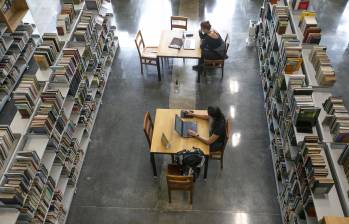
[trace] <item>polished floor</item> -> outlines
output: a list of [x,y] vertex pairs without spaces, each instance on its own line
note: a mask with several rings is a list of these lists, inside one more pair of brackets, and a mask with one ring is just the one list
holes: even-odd
[[[139,223],[222,224],[280,224],[281,220],[274,179],[261,85],[258,75],[258,62],[254,48],[246,47],[245,40],[247,36],[249,19],[256,19],[263,0],[131,0],[112,0],[114,7],[120,43],[120,49],[114,62],[112,74],[108,83],[86,158],[79,181],[77,192],[72,204],[68,219],[68,224],[135,224]],[[161,176],[155,180],[152,176],[147,143],[142,129],[143,115],[148,110],[154,118],[156,108],[191,108],[204,109],[210,105],[217,105],[229,116],[233,117],[233,135],[225,154],[224,170],[220,171],[218,162],[210,162],[207,182],[201,178],[195,183],[194,202],[192,206],[188,203],[189,197],[183,193],[173,194],[173,204],[168,203],[166,183],[164,177],[164,171],[169,158],[158,156],[156,160]],[[185,15],[191,18],[190,29],[197,30],[199,21],[207,18],[220,33],[229,33],[231,43],[223,81],[217,73],[203,78],[200,84],[196,83],[196,73],[190,69],[194,61],[173,60],[163,68],[163,82],[158,82],[155,68],[148,68],[144,77],[140,73],[137,50],[134,45],[133,38],[138,29],[142,29],[147,45],[157,44],[161,29],[169,29],[169,15]],[[347,84],[349,80],[348,71],[348,53],[345,49],[349,39],[349,8],[344,0],[320,1],[312,8],[321,9],[319,20],[324,33],[322,43],[326,44],[336,70],[338,79],[333,92],[345,96],[347,106],[349,101]],[[174,84],[176,80],[180,83],[179,92],[174,90]],[[331,18],[324,10],[331,13]]]

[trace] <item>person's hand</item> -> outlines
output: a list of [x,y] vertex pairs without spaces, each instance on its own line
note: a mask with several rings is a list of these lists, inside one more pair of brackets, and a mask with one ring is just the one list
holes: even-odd
[[186,116],[193,116],[194,115],[193,111],[187,110],[185,112]]
[[197,133],[196,132],[192,130],[188,130],[188,134],[194,137],[198,136],[197,135]]

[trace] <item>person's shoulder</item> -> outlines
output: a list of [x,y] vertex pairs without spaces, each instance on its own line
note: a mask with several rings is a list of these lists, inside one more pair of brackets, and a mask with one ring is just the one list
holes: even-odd
[[215,31],[213,31],[207,34],[210,38],[214,39],[218,39],[219,38],[219,34]]

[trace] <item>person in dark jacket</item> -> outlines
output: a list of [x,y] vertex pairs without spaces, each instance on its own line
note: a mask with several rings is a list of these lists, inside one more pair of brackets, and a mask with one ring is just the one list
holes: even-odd
[[204,57],[206,59],[214,60],[221,59],[225,58],[225,54],[224,49],[225,49],[224,42],[221,37],[219,33],[217,31],[213,30],[209,21],[202,21],[200,25],[201,29],[199,31],[199,35],[201,39],[201,43],[202,55],[201,59],[199,61],[199,65],[195,66],[193,66],[193,69],[197,70],[198,69],[202,66]]
[[189,134],[205,144],[209,145],[210,149],[211,152],[220,150],[224,146],[224,142],[226,137],[226,122],[224,114],[221,111],[219,107],[215,107],[209,106],[207,110],[208,114],[209,115],[200,115],[193,113],[189,111],[186,112],[188,116],[192,116],[200,119],[204,119],[209,121],[209,126],[210,130],[209,133],[209,137],[208,139],[201,136],[197,133],[191,130],[189,130]]

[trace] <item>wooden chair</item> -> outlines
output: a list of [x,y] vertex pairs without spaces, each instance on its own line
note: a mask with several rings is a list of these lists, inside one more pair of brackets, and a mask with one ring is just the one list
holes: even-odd
[[210,152],[209,158],[213,160],[220,160],[221,164],[221,169],[223,169],[223,161],[224,153],[227,143],[228,142],[231,135],[231,124],[232,122],[230,118],[229,117],[226,121],[226,126],[225,124],[226,132],[226,136],[225,138],[223,147],[219,150],[218,151]]
[[171,16],[171,30],[175,29],[174,28],[187,30],[188,19],[187,17],[179,16]]
[[143,65],[146,65],[157,66],[158,78],[159,81],[161,81],[160,67],[159,60],[158,55],[157,57],[158,47],[151,46],[147,47],[146,47],[144,43],[143,37],[141,33],[141,31],[138,31],[135,38],[135,42],[138,52],[140,61],[141,71],[142,76],[143,74]]
[[[221,59],[215,60],[204,59],[203,68],[205,76],[208,69],[215,69],[220,68],[222,70],[221,74],[223,79],[224,74],[224,70],[225,58]],[[225,55],[226,55],[230,44],[229,43],[229,35],[227,34],[224,40],[225,44]]]
[[144,116],[144,123],[143,127],[144,131],[149,147],[149,149],[151,148],[152,138],[154,126],[149,112],[146,112]]
[[183,176],[181,175],[179,165],[175,164],[170,164],[169,163],[166,177],[167,179],[168,191],[169,203],[171,203],[171,191],[189,191],[190,193],[190,204],[192,204],[193,200],[193,177],[191,176]]

